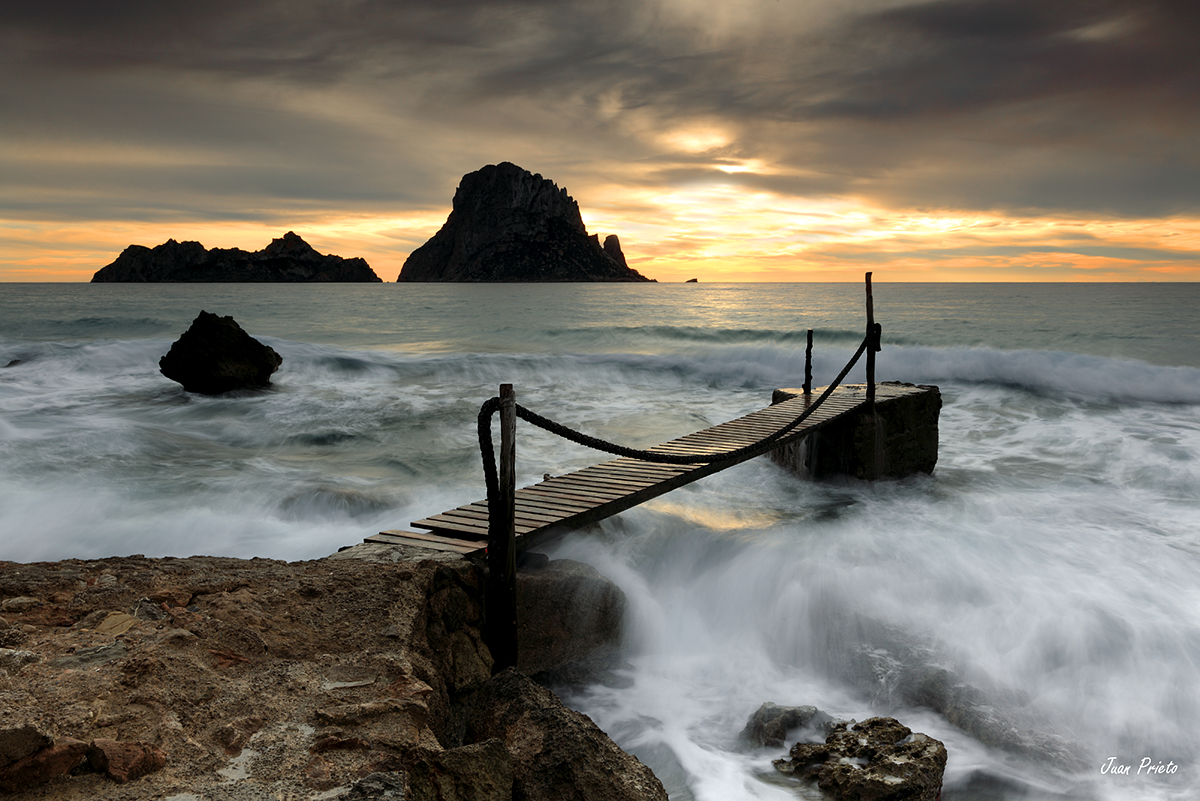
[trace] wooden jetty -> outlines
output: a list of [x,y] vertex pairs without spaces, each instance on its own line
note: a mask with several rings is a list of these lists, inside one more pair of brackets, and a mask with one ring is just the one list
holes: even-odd
[[[651,463],[627,457],[618,458],[515,490],[514,505],[514,546],[519,552],[615,515],[685,485],[761,454],[751,453],[731,462],[678,465]],[[725,452],[753,444],[776,432],[808,408],[820,393],[820,388],[736,419],[648,448],[653,453],[702,456]],[[423,531],[388,530],[365,539],[369,543],[406,545],[466,554],[486,549],[490,525],[488,500],[484,499],[412,522],[411,526]],[[779,440],[774,447],[782,447],[801,440],[827,425],[867,406],[866,385],[839,386],[810,417]],[[901,384],[877,384],[876,402],[922,393],[924,388]]]
[[[856,353],[824,391],[813,390],[811,375],[812,330],[808,331],[804,385],[800,390],[776,390],[772,405],[742,417],[640,451],[594,439],[518,406],[512,384],[501,384],[499,396],[484,403],[479,416],[480,445],[488,498],[412,522],[419,531],[388,530],[366,538],[368,544],[405,546],[467,554],[485,551],[488,569],[484,635],[498,670],[517,663],[516,558],[519,552],[621,512],[670,491],[760,455],[772,454],[777,462],[814,476],[820,472],[807,446],[833,428],[828,439],[835,451],[850,453],[861,463],[856,474],[873,479],[888,475],[889,447],[899,453],[916,441],[916,451],[928,452],[932,432],[932,458],[905,458],[891,476],[931,470],[936,459],[937,411],[942,403],[935,387],[875,382],[875,353],[880,347],[881,328],[874,320],[870,273],[866,274],[866,334]],[[515,424],[518,416],[559,436],[619,457],[520,489],[515,488]],[[840,385],[862,354],[866,354],[866,385]],[[499,411],[501,440],[498,455],[493,452],[490,419]]]

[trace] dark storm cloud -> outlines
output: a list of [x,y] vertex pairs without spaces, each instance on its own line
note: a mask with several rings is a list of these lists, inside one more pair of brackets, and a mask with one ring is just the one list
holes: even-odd
[[[857,194],[886,204],[983,209],[1050,209],[1132,215],[1180,213],[1200,209],[1200,163],[1195,126],[1200,119],[1200,14],[1194,1],[952,0],[907,4],[831,3],[825,7],[771,2],[714,8],[687,3],[442,0],[309,2],[200,0],[188,3],[51,1],[0,6],[0,64],[8,72],[0,134],[33,141],[46,132],[93,141],[219,149],[228,154],[231,192],[266,202],[294,193],[338,203],[412,202],[437,171],[452,171],[435,187],[438,198],[478,159],[511,146],[514,159],[530,155],[556,165],[665,161],[655,178],[677,182],[715,177],[785,194]],[[665,149],[654,133],[718,125],[731,139],[702,165]],[[757,158],[776,167],[770,174],[716,175],[712,165],[721,159]],[[351,111],[298,112],[294,95],[308,92],[327,105],[344,99]],[[287,160],[309,180],[266,176],[275,160]],[[477,137],[453,153],[449,138]]]

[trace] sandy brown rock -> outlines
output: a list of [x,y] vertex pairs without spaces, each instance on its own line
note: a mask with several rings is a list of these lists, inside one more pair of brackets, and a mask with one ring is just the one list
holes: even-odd
[[[412,771],[427,770],[419,787],[471,801],[514,798],[504,764],[516,775],[529,738],[510,726],[510,739],[466,731],[459,709],[491,680],[491,655],[481,642],[483,573],[469,561],[400,561],[372,550],[374,561],[346,557],[294,563],[209,557],[149,559],[136,557],[30,564],[0,563],[0,601],[29,597],[4,614],[10,629],[21,632],[20,652],[34,656],[14,658],[0,680],[0,751],[9,765],[31,757],[56,767],[31,776],[7,798],[45,801],[175,799],[179,801],[246,801],[275,797],[314,801],[345,791],[346,798],[403,798]],[[636,763],[634,787],[657,785],[651,773],[590,726],[588,782],[624,787],[621,771]],[[512,703],[521,703],[542,738],[554,742],[559,734],[547,725],[563,724],[571,737],[583,724],[548,691],[523,679]],[[568,751],[561,750],[546,781],[561,781]],[[626,791],[598,790],[583,798],[641,798]],[[488,770],[487,782],[470,779],[477,770]],[[56,744],[75,743],[65,751],[50,751]]]
[[[430,597],[452,600],[480,581],[470,563],[371,563],[325,560],[298,563],[206,557],[156,559],[130,558],[21,565],[0,562],[0,598],[37,597],[43,602],[6,615],[14,623],[37,621],[20,646],[41,659],[20,665],[14,676],[0,676],[0,714],[6,721],[22,710],[21,726],[0,735],[12,755],[46,743],[39,737],[146,744],[150,760],[161,751],[166,765],[139,779],[112,748],[102,748],[113,779],[103,774],[60,775],[29,797],[56,801],[83,798],[164,798],[180,792],[220,795],[234,787],[308,797],[316,785],[348,786],[371,770],[370,763],[417,746],[439,751],[450,713],[451,692],[491,673],[485,650],[478,641],[478,611],[458,598],[452,614],[430,615]],[[157,599],[166,608],[161,620],[143,620],[131,614],[143,599]],[[437,650],[430,642],[429,631],[437,638],[464,643],[474,659]],[[332,737],[355,746],[313,751],[315,743]],[[344,681],[350,668],[376,677],[372,682]],[[382,635],[388,627],[404,633],[400,639]]]
[[87,760],[93,770],[107,774],[109,778],[119,783],[125,783],[162,769],[166,763],[166,753],[156,745],[142,742],[121,742],[106,738],[96,738],[87,752]]
[[44,784],[71,771],[87,761],[89,752],[89,743],[64,737],[59,743],[42,749],[0,768],[0,792],[15,794]]

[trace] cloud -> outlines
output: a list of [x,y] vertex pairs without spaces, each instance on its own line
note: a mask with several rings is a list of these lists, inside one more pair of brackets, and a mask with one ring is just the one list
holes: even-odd
[[1200,51],[1190,38],[1200,26],[1197,4],[1180,0],[974,0],[809,2],[662,0],[406,0],[195,0],[188,2],[47,0],[0,5],[0,216],[54,220],[284,220],[321,213],[392,215],[447,207],[461,174],[506,159],[554,179],[600,217],[623,208],[653,208],[653,190],[663,197],[690,186],[716,185],[792,199],[851,199],[879,208],[1138,218],[1200,213],[1200,106]]

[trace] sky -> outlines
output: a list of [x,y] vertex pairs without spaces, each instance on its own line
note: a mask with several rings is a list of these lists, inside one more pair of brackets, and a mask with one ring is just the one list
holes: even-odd
[[509,160],[564,187],[579,204],[589,233],[618,235],[630,266],[659,281],[858,281],[868,269],[878,281],[1200,281],[1200,4],[1192,0],[975,0],[481,0],[0,0],[0,281],[85,281],[132,243],[154,247],[170,238],[255,251],[292,229],[321,252],[364,257],[384,281],[394,281],[408,254],[439,230],[463,174]]

